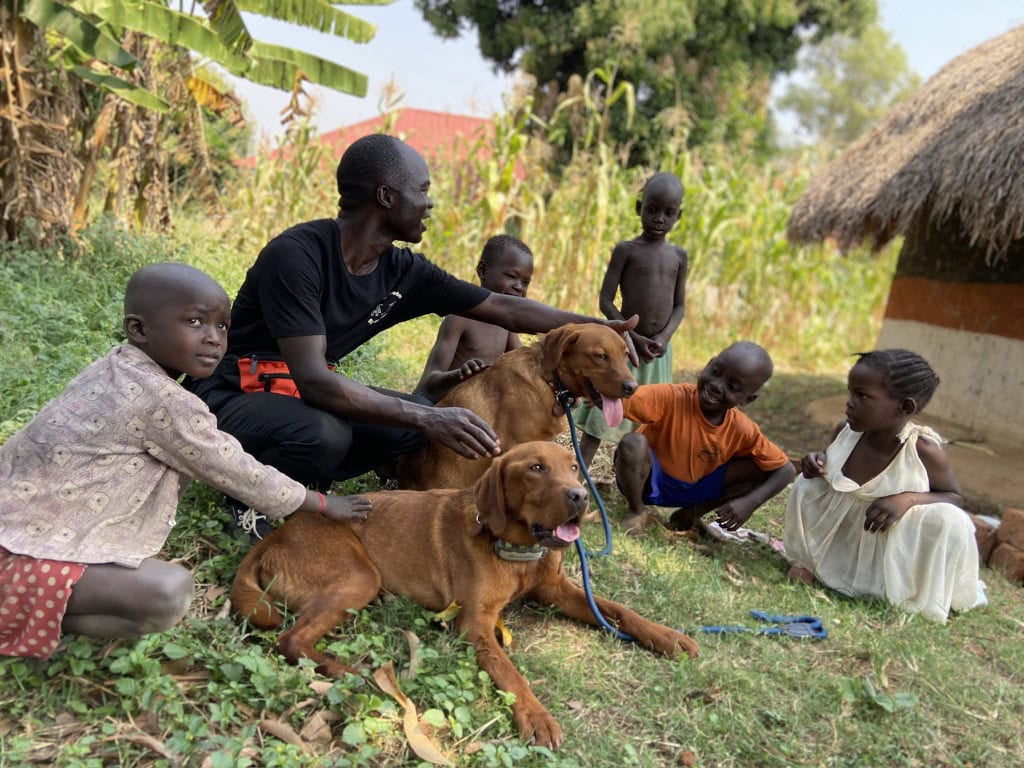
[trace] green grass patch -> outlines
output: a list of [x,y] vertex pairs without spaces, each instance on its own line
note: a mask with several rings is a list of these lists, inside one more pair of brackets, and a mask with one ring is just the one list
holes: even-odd
[[[605,476],[598,482],[614,521],[614,553],[591,563],[594,590],[668,625],[693,631],[703,651],[699,660],[667,660],[528,604],[508,611],[512,659],[563,726],[566,745],[554,752],[525,745],[515,732],[508,700],[478,668],[471,648],[423,609],[402,598],[383,598],[326,637],[325,647],[364,671],[339,681],[323,680],[306,665],[291,667],[274,651],[275,636],[240,625],[226,610],[227,591],[245,547],[227,532],[218,494],[194,483],[163,554],[193,569],[199,588],[190,618],[172,631],[131,642],[105,643],[69,637],[52,660],[0,659],[0,766],[420,766],[405,744],[398,704],[373,684],[370,671],[390,661],[400,674],[411,666],[410,630],[418,640],[416,675],[399,681],[438,741],[460,766],[921,766],[1007,768],[1021,764],[1024,705],[1024,600],[1020,587],[987,570],[991,607],[954,617],[945,627],[903,614],[880,601],[857,601],[788,582],[782,556],[763,544],[722,544],[701,549],[658,528],[639,541],[619,536],[623,502]],[[217,244],[133,238],[101,225],[86,233],[86,250],[76,258],[7,251],[0,260],[0,334],[5,376],[0,382],[0,440],[24,423],[77,372],[118,340],[124,283],[137,265],[174,257],[202,266],[233,291],[252,258]],[[784,360],[750,413],[793,456],[822,446],[827,436],[802,411],[809,400],[843,391],[842,376],[807,372],[797,355]],[[408,390],[418,377],[437,320],[428,318],[400,328],[346,363],[348,372],[362,380]],[[753,624],[749,610],[818,615],[830,632],[821,642],[744,634],[704,635],[698,629],[705,624]],[[784,495],[754,514],[750,526],[780,536]],[[304,749],[289,743],[268,722],[309,736]],[[566,572],[579,579],[579,563],[570,552]],[[600,543],[599,525],[584,532],[592,547]],[[365,477],[347,486],[350,491],[376,487]],[[720,343],[713,333],[688,349]],[[827,355],[839,360],[847,351],[838,343]],[[595,466],[608,466],[604,446]]]

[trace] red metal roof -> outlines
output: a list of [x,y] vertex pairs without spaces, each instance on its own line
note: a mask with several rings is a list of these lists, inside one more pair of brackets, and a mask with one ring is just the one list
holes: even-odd
[[[387,133],[402,139],[426,158],[434,160],[463,160],[472,154],[490,155],[490,140],[494,134],[494,125],[491,119],[409,108],[401,108],[387,114],[378,116],[320,134],[320,141],[328,147],[334,163],[339,159],[346,148],[357,139],[365,135],[382,131],[388,125]],[[236,166],[250,168],[255,166],[255,155],[237,160]],[[270,157],[277,157],[281,149],[273,149],[268,153]]]
[[321,135],[321,141],[334,149],[339,158],[346,147],[362,136],[381,131],[391,116],[395,120],[386,132],[403,140],[427,158],[446,159],[464,159],[478,142],[490,140],[494,133],[494,125],[490,119],[406,108],[387,115],[380,115]]

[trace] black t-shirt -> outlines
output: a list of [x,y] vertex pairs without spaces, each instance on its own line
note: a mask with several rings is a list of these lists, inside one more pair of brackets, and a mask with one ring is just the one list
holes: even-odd
[[407,248],[389,247],[371,274],[352,275],[342,260],[339,225],[335,219],[322,219],[295,225],[266,244],[247,274],[232,307],[227,354],[214,376],[193,388],[200,394],[213,388],[237,387],[237,358],[252,356],[281,359],[276,338],[326,335],[326,362],[335,362],[381,332],[401,322],[430,313],[442,315],[462,313],[480,304],[491,292],[481,287],[458,279]]

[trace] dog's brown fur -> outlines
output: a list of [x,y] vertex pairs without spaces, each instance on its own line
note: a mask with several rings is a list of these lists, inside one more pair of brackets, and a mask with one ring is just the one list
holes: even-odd
[[[273,603],[284,602],[298,617],[293,627],[280,635],[277,648],[293,663],[304,656],[316,662],[318,672],[337,677],[350,670],[337,659],[316,650],[315,644],[326,633],[373,600],[381,589],[407,596],[428,609],[440,611],[456,602],[461,608],[454,625],[476,648],[477,661],[501,689],[514,693],[513,715],[520,733],[542,746],[558,746],[562,740],[561,727],[535,696],[495,639],[495,628],[501,611],[510,601],[524,596],[556,607],[573,619],[596,626],[597,622],[582,589],[567,579],[562,570],[562,549],[570,543],[557,535],[572,531],[588,507],[588,493],[578,483],[578,469],[571,451],[553,442],[529,442],[498,456],[472,489],[367,493],[374,506],[364,523],[337,522],[309,513],[299,513],[250,550],[238,569],[231,595],[235,611],[262,629],[279,627],[282,618]],[[699,650],[691,638],[671,628],[651,622],[616,602],[594,597],[604,617],[645,647],[672,657],[682,651],[695,657]],[[494,546],[497,539],[519,546],[544,545],[548,550],[544,558],[530,562],[511,562],[497,558]]]
[[[628,365],[627,348],[622,337],[603,324],[565,324],[544,335],[539,341],[504,354],[488,369],[457,385],[439,401],[438,406],[457,406],[470,409],[490,424],[497,434],[501,449],[505,451],[523,442],[553,439],[566,428],[564,413],[554,397],[553,386],[556,379],[577,398],[600,401],[600,397],[615,398],[629,397],[636,391],[637,383]],[[401,458],[398,467],[398,484],[403,489],[468,488],[486,471],[488,459],[465,459],[442,444],[432,444]]]

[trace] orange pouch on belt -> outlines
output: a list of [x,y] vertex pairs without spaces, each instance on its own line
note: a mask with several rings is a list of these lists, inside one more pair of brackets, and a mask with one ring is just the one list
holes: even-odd
[[[254,357],[238,358],[238,366],[241,388],[245,393],[260,392],[273,393],[296,397],[300,395],[285,361],[260,359]],[[334,369],[334,365],[327,365],[330,370]]]

